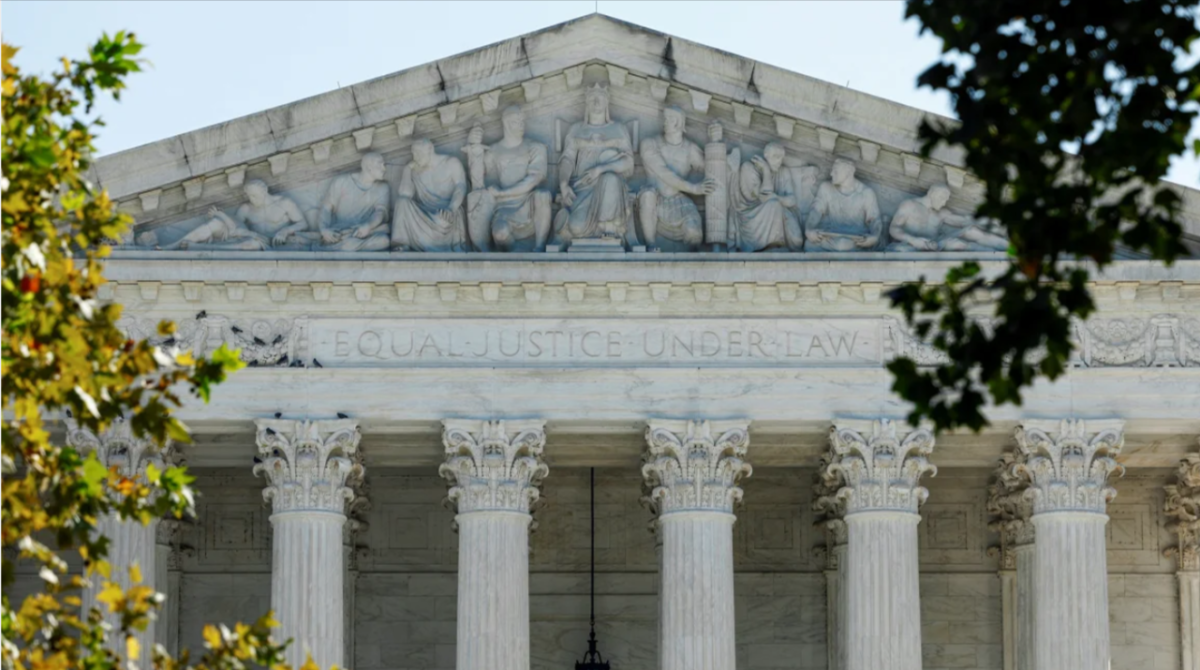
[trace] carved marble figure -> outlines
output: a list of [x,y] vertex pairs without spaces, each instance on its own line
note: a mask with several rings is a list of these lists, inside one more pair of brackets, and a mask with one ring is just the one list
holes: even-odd
[[176,242],[158,248],[165,250],[210,249],[231,250],[264,250],[274,247],[287,247],[305,250],[317,237],[307,230],[308,224],[297,204],[292,200],[284,196],[270,194],[267,186],[263,181],[255,179],[246,183],[244,189],[248,202],[239,206],[232,217],[214,207],[209,210],[210,219],[186,234]]
[[949,187],[942,185],[933,185],[923,197],[909,199],[900,204],[890,223],[889,230],[892,242],[888,247],[888,251],[976,251],[1007,250],[1008,240],[985,229],[981,223],[970,217],[955,214],[946,209],[951,193]]
[[361,168],[359,173],[338,176],[333,180],[319,210],[318,221],[321,246],[326,249],[341,251],[367,251],[386,250],[389,244],[388,221],[390,206],[390,189],[384,181],[385,165],[382,155],[372,152],[364,155],[361,161]]
[[806,222],[805,233],[809,251],[837,251],[870,250],[878,247],[883,236],[883,222],[875,192],[855,177],[855,166],[850,161],[838,158],[833,163],[830,181],[821,184]]
[[627,183],[634,170],[633,143],[626,125],[612,120],[609,110],[609,95],[606,89],[597,85],[586,92],[584,121],[573,124],[567,132],[560,164],[560,195],[563,207],[555,220],[555,233],[564,242],[576,239],[605,237],[612,238],[628,238],[631,219]]
[[397,199],[393,221],[391,248],[395,250],[416,251],[470,251],[463,209],[467,192],[467,177],[461,161],[454,157],[436,153],[431,141],[422,138],[412,145],[413,160],[405,166],[397,192]]
[[638,213],[646,245],[654,247],[659,236],[692,248],[704,242],[704,224],[697,206],[688,195],[710,195],[716,190],[715,182],[706,178],[699,182],[690,181],[689,176],[696,171],[703,175],[705,170],[705,154],[698,144],[684,138],[685,115],[678,107],[668,107],[663,111],[664,127],[663,136],[644,140],[640,148],[640,155],[650,183],[638,196]]
[[766,145],[762,156],[754,156],[735,170],[730,178],[730,201],[733,217],[728,231],[730,248],[746,253],[774,249],[798,251],[803,248],[804,241],[800,218],[811,195],[815,177],[815,167],[785,165],[786,151],[782,145],[772,142]]
[[544,251],[550,233],[552,199],[549,191],[539,187],[544,183],[548,170],[548,151],[545,144],[525,137],[525,116],[520,107],[512,106],[505,109],[502,115],[504,138],[489,146],[482,145],[482,128],[477,126],[470,132],[467,145],[463,150],[467,155],[472,189],[467,198],[467,218],[470,241],[476,250],[489,251],[494,247],[506,252],[513,249]]

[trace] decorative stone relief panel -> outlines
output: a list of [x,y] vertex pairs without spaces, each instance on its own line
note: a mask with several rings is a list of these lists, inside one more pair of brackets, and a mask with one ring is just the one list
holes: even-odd
[[319,138],[305,150],[278,154],[261,163],[229,169],[229,188],[198,189],[193,181],[142,193],[140,213],[146,219],[129,241],[129,248],[201,251],[555,251],[574,244],[593,251],[638,250],[645,244],[666,250],[815,251],[994,251],[1006,248],[1005,239],[965,214],[978,196],[955,171],[948,184],[918,184],[921,160],[898,160],[894,149],[881,161],[878,144],[863,143],[861,165],[833,155],[840,133],[762,111],[758,116],[775,122],[756,124],[753,106],[671,87],[611,65],[593,64],[572,68],[568,77],[545,75],[512,88],[487,91],[478,99],[458,100],[341,137]]
[[811,510],[811,487],[804,485],[811,480],[811,470],[789,469],[768,469],[765,476],[756,475],[745,483],[746,494],[743,504],[735,510],[737,520],[734,526],[734,553],[735,571],[789,571],[817,569],[824,566],[814,564],[814,546],[823,543],[822,532],[814,526]]
[[1133,470],[1117,483],[1117,497],[1106,507],[1110,519],[1106,528],[1109,572],[1167,572],[1173,569],[1173,560],[1163,551],[1174,544],[1173,538],[1168,528],[1168,520],[1163,511],[1165,495],[1162,484],[1168,478],[1165,472],[1151,470]]
[[289,366],[298,367],[303,364],[301,353],[307,349],[305,319],[246,319],[236,320],[220,315],[209,315],[206,310],[201,310],[192,318],[175,318],[176,334],[169,336],[157,335],[158,318],[127,315],[118,320],[118,327],[131,338],[148,340],[153,345],[190,352],[198,356],[206,356],[224,344],[231,349],[238,349],[242,360],[252,367]]
[[193,487],[199,492],[197,498],[197,523],[184,526],[182,533],[182,544],[186,547],[194,547],[194,551],[183,551],[182,555],[184,571],[204,572],[226,570],[235,566],[240,570],[253,571],[269,571],[271,564],[271,545],[272,533],[269,521],[270,509],[263,502],[261,484],[255,482],[248,466],[244,472],[225,470],[202,471],[194,472],[199,477]]
[[426,570],[436,572],[453,572],[457,565],[457,543],[453,529],[454,513],[442,504],[446,494],[446,482],[435,474],[410,474],[406,471],[389,470],[372,474],[372,497],[368,529],[359,536],[358,563],[360,571]]
[[[1073,324],[1072,339],[1076,349],[1069,364],[1076,367],[1191,367],[1200,365],[1200,318],[1167,313],[1150,316],[1135,316],[1091,319],[1085,322],[1077,321]],[[900,320],[893,317],[884,317],[884,346],[888,354],[912,358],[919,365],[930,366],[943,363],[947,360],[944,353],[921,341]]]
[[930,497],[921,509],[921,522],[918,526],[919,558],[922,571],[990,571],[995,569],[995,560],[986,554],[990,534],[987,523],[987,472],[974,469],[942,469],[935,478],[928,478],[925,482]]

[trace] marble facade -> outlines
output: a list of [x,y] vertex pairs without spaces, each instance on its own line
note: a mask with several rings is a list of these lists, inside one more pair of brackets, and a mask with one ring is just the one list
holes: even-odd
[[[1022,407],[989,408],[992,425],[982,433],[938,435],[907,425],[884,365],[901,354],[928,365],[940,359],[887,308],[886,290],[971,257],[989,274],[1003,266],[1004,240],[970,215],[981,189],[952,149],[917,157],[919,111],[598,15],[99,160],[94,176],[138,223],[108,263],[104,298],[124,304],[123,329],[163,346],[204,354],[228,343],[252,366],[180,413],[196,440],[178,449],[199,478],[197,518],[157,536],[155,576],[168,604],[152,635],[167,646],[197,645],[202,622],[252,619],[273,607],[297,654],[365,670],[567,667],[587,648],[587,468],[597,467],[597,635],[615,668],[1041,669],[1055,667],[1200,670],[1200,455],[1200,261],[1189,257],[1168,268],[1126,255],[1093,279],[1098,314],[1073,328],[1077,349],[1067,376],[1031,388]],[[1185,241],[1200,253],[1200,195],[1185,191]],[[151,561],[145,540],[128,539],[130,560]],[[110,437],[71,435],[71,443],[102,449]],[[180,324],[171,339],[154,335],[161,317]]]

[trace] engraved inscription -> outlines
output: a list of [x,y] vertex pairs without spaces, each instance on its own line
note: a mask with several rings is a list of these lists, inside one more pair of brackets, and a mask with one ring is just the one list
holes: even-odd
[[595,319],[523,319],[500,322],[486,319],[316,319],[311,326],[312,356],[332,366],[430,366],[491,364],[521,366],[716,366],[730,365],[797,366],[878,366],[881,362],[880,321],[865,319],[662,319],[639,321]]

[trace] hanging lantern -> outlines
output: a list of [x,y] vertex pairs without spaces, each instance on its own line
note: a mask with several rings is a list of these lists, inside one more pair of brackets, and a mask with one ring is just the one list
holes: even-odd
[[575,670],[610,670],[610,663],[604,660],[597,647],[598,642],[595,631],[595,477],[594,468],[590,468],[590,525],[591,539],[590,546],[591,550],[590,573],[590,631],[588,643],[588,649],[581,661],[576,661]]

